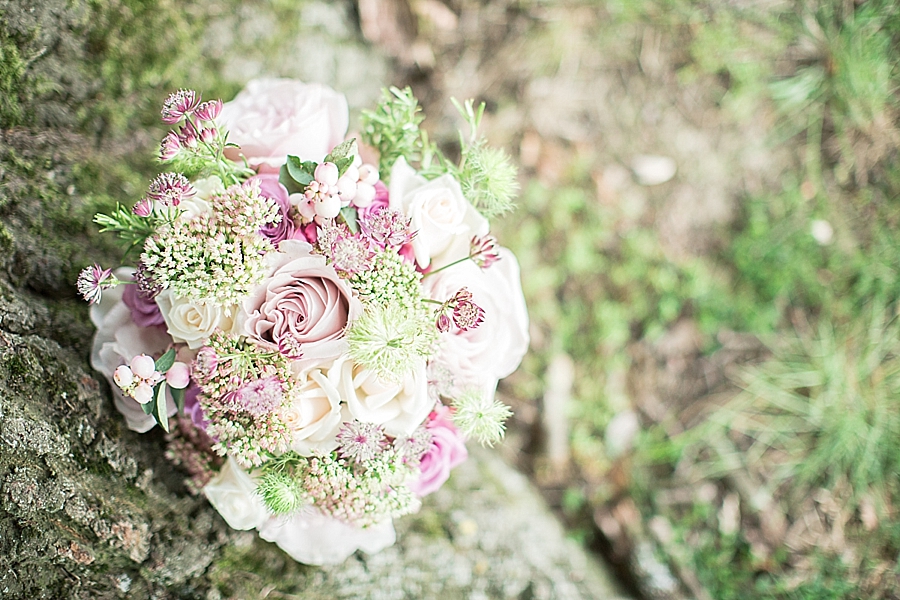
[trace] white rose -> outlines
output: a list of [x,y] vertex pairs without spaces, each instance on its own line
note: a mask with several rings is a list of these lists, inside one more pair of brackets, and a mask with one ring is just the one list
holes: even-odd
[[518,366],[527,350],[529,342],[527,311],[520,281],[519,267],[514,255],[508,249],[500,248],[500,259],[484,271],[471,261],[467,261],[425,278],[423,282],[424,293],[432,299],[443,301],[452,296],[462,287],[467,287],[473,296],[473,302],[484,310],[484,321],[476,328],[464,332],[455,328],[439,337],[440,347],[434,361],[437,366],[447,369],[452,375],[456,393],[467,387],[479,387],[492,394],[498,380],[511,374]]
[[275,543],[290,556],[299,562],[312,565],[332,565],[341,563],[358,549],[371,554],[376,553],[394,544],[396,537],[391,520],[373,526],[362,528],[352,526],[308,508],[297,513],[288,518],[271,517],[259,530],[259,534],[262,539]]
[[282,417],[290,429],[293,437],[292,450],[307,457],[314,452],[327,453],[338,447],[336,438],[343,420],[340,392],[338,388],[340,373],[340,369],[334,369],[330,361],[308,369],[298,374],[296,384],[290,395],[291,404],[282,411]]
[[345,97],[324,85],[316,83],[308,84],[288,79],[265,78],[251,81],[231,102],[225,103],[218,120],[221,125],[229,130],[229,140],[239,145],[241,149],[231,148],[226,150],[226,155],[234,161],[244,156],[252,167],[278,168],[285,163],[287,155],[294,155],[306,160],[319,161],[344,139],[349,123],[349,112]]
[[155,299],[168,328],[169,333],[175,342],[186,343],[190,349],[200,348],[217,328],[230,333],[234,327],[234,322],[237,308],[232,306],[225,307],[212,303],[201,303],[174,295],[170,290],[164,290]]
[[230,455],[217,476],[204,487],[203,491],[210,503],[220,514],[230,527],[239,530],[248,530],[262,526],[270,516],[261,498],[256,492],[257,483],[243,470]]
[[489,223],[463,196],[458,182],[447,173],[431,181],[417,175],[401,156],[392,168],[389,193],[390,208],[401,212],[411,219],[411,229],[418,232],[412,242],[412,246],[417,264],[423,269],[428,267],[439,268],[469,255],[471,238],[488,234]]
[[[142,433],[151,429],[157,424],[153,416],[145,414],[140,404],[134,399],[124,395],[113,379],[116,369],[122,365],[128,365],[135,356],[142,354],[158,356],[164,352],[173,340],[159,327],[140,327],[133,322],[130,309],[121,301],[125,286],[121,285],[115,288],[105,291],[99,304],[92,305],[90,312],[91,319],[98,329],[92,344],[91,366],[105,376],[110,383],[116,408],[125,417],[128,428],[134,431]],[[131,278],[132,269],[118,269],[115,274],[120,279],[127,280]],[[167,412],[170,417],[178,410],[171,396],[167,396]]]
[[360,421],[381,424],[388,435],[395,436],[410,435],[423,422],[434,407],[434,400],[429,397],[425,361],[421,359],[400,385],[382,381],[372,372],[352,363],[349,359],[338,359],[334,368],[340,368],[340,385],[341,397],[346,401],[352,417]]

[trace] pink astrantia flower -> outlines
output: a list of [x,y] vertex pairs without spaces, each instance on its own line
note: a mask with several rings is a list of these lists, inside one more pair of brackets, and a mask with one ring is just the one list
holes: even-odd
[[340,275],[352,275],[370,269],[372,261],[375,255],[370,243],[367,239],[356,236],[348,236],[340,235],[331,243],[330,252],[332,265]]
[[453,322],[460,330],[467,331],[476,328],[484,321],[484,310],[472,301],[472,295],[466,288],[462,288],[456,295],[452,315]]
[[219,360],[218,356],[213,348],[208,346],[205,346],[200,349],[195,357],[192,367],[192,372],[201,384],[209,381],[215,374],[218,366]]
[[351,460],[357,463],[363,463],[373,459],[386,448],[387,442],[383,428],[379,425],[374,423],[367,423],[354,420],[343,424],[338,434],[338,440],[339,444],[338,451],[341,457]]
[[212,144],[216,139],[218,135],[218,130],[214,127],[206,127],[200,130],[200,140],[207,144]]
[[153,210],[153,203],[151,199],[145,197],[136,203],[133,208],[133,213],[140,217],[149,217]]
[[94,304],[100,301],[102,294],[102,290],[115,286],[118,282],[112,274],[112,269],[102,269],[99,265],[95,264],[82,270],[77,281],[77,289],[84,299],[90,304]]
[[283,384],[275,375],[249,382],[239,389],[229,393],[223,399],[225,405],[237,410],[245,411],[256,416],[262,416],[270,413],[280,406],[283,396]]
[[155,201],[159,202],[164,206],[178,206],[182,200],[192,197],[196,194],[196,191],[187,178],[183,174],[170,172],[158,175],[151,184],[148,191],[148,198]]
[[467,451],[464,443],[458,431],[451,421],[451,408],[444,406],[438,406],[429,416],[426,427],[431,434],[432,438],[430,447],[421,458],[419,467],[421,472],[419,479],[410,486],[413,492],[420,496],[425,496],[439,489],[449,477],[450,471],[467,459]]
[[223,107],[223,103],[221,99],[216,99],[218,100],[204,102],[198,105],[194,113],[197,118],[204,121],[213,121],[218,117]]
[[170,131],[163,139],[160,145],[159,159],[162,161],[169,161],[175,158],[182,149],[180,138],[174,131]]
[[485,269],[489,267],[499,259],[499,249],[496,238],[490,235],[483,236],[474,236],[471,241],[470,246],[470,257],[480,268]]
[[383,207],[366,213],[360,217],[360,228],[367,237],[383,248],[388,247],[397,248],[412,241],[415,234],[410,228],[410,219],[398,211]]
[[466,288],[462,287],[449,299],[442,304],[437,312],[435,325],[442,334],[450,331],[451,317],[447,317],[447,310],[451,311],[452,322],[459,330],[466,331],[477,328],[484,320],[484,310],[474,302],[472,293]]
[[170,125],[177,123],[190,114],[197,106],[200,100],[200,96],[195,91],[182,89],[174,93],[170,94],[164,103],[161,113],[163,122]]

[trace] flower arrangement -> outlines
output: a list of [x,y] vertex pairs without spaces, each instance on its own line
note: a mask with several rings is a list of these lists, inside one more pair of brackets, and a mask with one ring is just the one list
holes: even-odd
[[232,102],[206,101],[189,89],[172,94],[162,106],[162,121],[173,127],[161,143],[159,159],[171,169],[152,181],[146,195],[133,206],[95,217],[102,231],[115,232],[132,254],[134,266],[111,270],[95,265],[84,269],[77,283],[97,327],[91,364],[111,381],[116,406],[131,429],[143,433],[158,425],[167,432],[167,456],[189,473],[189,489],[204,494],[233,529],[256,529],[299,561],[312,564],[338,563],[358,549],[373,553],[394,542],[393,519],[419,510],[422,497],[441,487],[452,468],[467,458],[465,440],[491,445],[502,437],[509,409],[493,397],[497,382],[517,368],[528,346],[527,317],[515,257],[490,237],[488,219],[510,209],[516,189],[515,170],[504,153],[490,147],[476,134],[484,106],[457,105],[472,131],[461,135],[461,161],[449,162],[419,128],[422,117],[411,91],[391,88],[374,111],[363,112],[361,140],[378,155],[378,165],[363,162],[356,139],[346,139],[348,112],[345,98],[325,86],[280,79],[253,80]]

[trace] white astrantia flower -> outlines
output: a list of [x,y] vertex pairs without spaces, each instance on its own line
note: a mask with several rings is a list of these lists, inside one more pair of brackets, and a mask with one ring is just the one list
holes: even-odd
[[204,493],[212,505],[233,529],[244,530],[254,529],[263,525],[268,518],[269,514],[262,499],[256,492],[257,484],[237,463],[230,455],[218,475],[203,488]]

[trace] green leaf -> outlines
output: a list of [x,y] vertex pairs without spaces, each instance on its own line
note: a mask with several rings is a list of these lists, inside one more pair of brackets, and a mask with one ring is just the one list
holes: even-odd
[[337,160],[348,157],[351,158],[357,153],[356,146],[356,138],[351,138],[350,140],[346,140],[335,147],[325,158],[325,162],[333,162],[337,164]]
[[167,352],[162,355],[155,363],[155,369],[157,372],[164,373],[171,368],[175,361],[175,352],[174,348],[170,348]]
[[339,176],[342,176],[353,163],[354,157],[347,157],[345,158],[340,158],[335,160],[335,163],[338,168]]
[[301,185],[292,178],[288,170],[287,165],[283,165],[280,170],[279,181],[287,190],[288,194],[301,193],[305,192],[305,186]]
[[165,380],[164,382],[159,383],[156,389],[155,398],[156,403],[154,417],[163,429],[168,433],[169,429],[165,391],[167,386]]
[[180,389],[170,388],[171,394],[180,413],[183,413],[184,409],[185,389]]
[[306,186],[314,180],[315,163],[308,161],[301,161],[297,156],[288,156],[286,164],[287,170],[292,179],[302,186]]
[[357,220],[358,216],[357,210],[352,207],[348,206],[343,208],[342,208],[340,213],[345,223],[353,234],[358,233],[359,229]]
[[150,401],[146,403],[141,405],[142,409],[145,414],[152,414],[154,410],[155,406],[155,395],[154,398]]

